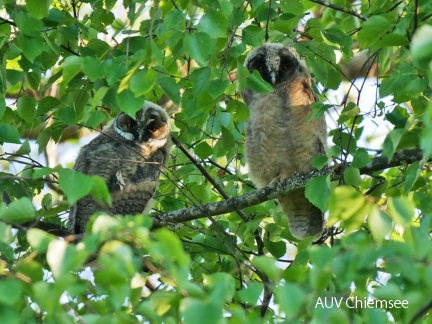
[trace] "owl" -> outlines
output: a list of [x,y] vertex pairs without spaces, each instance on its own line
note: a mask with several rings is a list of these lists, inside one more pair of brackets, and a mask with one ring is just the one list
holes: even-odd
[[135,119],[122,112],[118,114],[114,121],[110,124],[95,138],[81,149],[75,163],[74,170],[91,176],[97,175],[103,178],[107,185],[111,196],[112,206],[101,206],[90,196],[86,196],[72,206],[69,216],[69,232],[74,233],[83,233],[90,218],[96,211],[104,211],[110,214],[121,214],[121,215],[142,213],[149,208],[149,203],[158,185],[160,173],[167,163],[169,156],[169,140],[170,132],[169,117],[164,109],[150,102],[145,102],[144,107],[136,113]]
[[[252,50],[245,59],[245,66],[251,73],[256,69],[263,79],[272,85],[274,92],[270,93],[256,93],[248,87],[242,92],[242,96],[250,112],[250,116],[246,123],[246,157],[249,167],[249,176],[257,187],[263,187],[275,181],[293,176],[296,173],[307,173],[313,170],[312,162],[314,157],[321,154],[325,154],[324,147],[326,140],[326,126],[324,118],[318,120],[314,118],[308,122],[311,112],[310,105],[317,100],[311,88],[311,76],[306,66],[300,59],[294,48],[274,43],[267,43],[262,46]],[[299,189],[278,200],[281,209],[287,215],[290,231],[295,238],[300,239],[310,236],[319,237],[323,230],[323,214],[319,209],[309,202],[305,195],[304,189]]]

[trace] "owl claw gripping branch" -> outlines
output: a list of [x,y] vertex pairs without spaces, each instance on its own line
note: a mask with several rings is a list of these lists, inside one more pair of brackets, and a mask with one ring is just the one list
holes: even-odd
[[169,138],[170,132],[169,117],[164,109],[150,102],[146,102],[143,108],[137,112],[134,118],[122,112],[118,114],[114,121],[110,124],[94,139],[81,149],[76,161],[74,169],[88,175],[98,175],[104,179],[111,195],[112,203],[111,207],[99,205],[91,196],[84,197],[71,207],[69,218],[69,232],[74,233],[83,233],[90,218],[96,211],[104,211],[110,214],[119,214],[123,215],[143,213],[149,207],[151,199],[158,185],[160,172],[166,166],[169,156]]
[[[264,187],[276,179],[281,179],[292,177],[295,172],[308,173],[313,169],[312,162],[314,157],[321,154],[325,154],[324,147],[326,140],[326,126],[324,118],[320,120],[312,119],[309,123],[307,119],[311,112],[310,105],[317,100],[311,88],[311,79],[308,69],[300,59],[294,48],[280,44],[267,43],[260,47],[253,49],[246,58],[245,65],[250,72],[257,70],[263,79],[273,85],[274,93],[258,93],[248,88],[243,91],[242,96],[250,111],[250,117],[246,125],[246,155],[249,168],[249,176],[258,187]],[[323,215],[321,211],[307,200],[303,189],[299,189],[289,195],[278,200],[281,208],[287,216],[291,234],[298,239],[313,236],[318,239],[323,229]]]

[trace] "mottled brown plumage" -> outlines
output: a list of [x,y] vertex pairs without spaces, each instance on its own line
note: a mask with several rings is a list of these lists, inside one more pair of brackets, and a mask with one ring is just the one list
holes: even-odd
[[110,214],[132,215],[144,212],[150,201],[158,185],[160,172],[167,162],[169,155],[169,117],[163,108],[147,101],[142,109],[136,115],[134,119],[124,113],[120,113],[113,122],[109,125],[94,139],[81,149],[73,169],[88,175],[97,175],[103,178],[106,183],[111,195],[112,201],[112,207],[99,205],[91,196],[86,196],[71,207],[69,218],[69,231],[73,233],[83,233],[90,217],[97,211],[104,211]]
[[[311,112],[309,105],[317,100],[311,88],[311,78],[308,70],[294,49],[280,44],[267,43],[260,47],[253,49],[246,58],[245,65],[251,73],[256,69],[263,79],[272,84],[274,93],[257,93],[249,88],[245,89],[242,94],[245,102],[250,109],[250,116],[246,126],[246,153],[250,178],[259,187],[264,187],[274,181],[290,177],[295,173],[307,173],[313,170],[312,162],[314,157],[324,153],[324,144],[326,140],[326,127],[324,118],[317,120],[313,118],[309,123],[307,120]],[[281,208],[288,217],[289,227],[293,236],[299,239],[309,236],[319,236],[323,229],[323,215],[321,211],[307,200],[303,189],[298,190],[287,196],[278,200]]]

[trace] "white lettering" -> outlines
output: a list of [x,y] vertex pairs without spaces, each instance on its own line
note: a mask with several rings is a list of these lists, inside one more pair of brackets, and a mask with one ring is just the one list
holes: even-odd
[[317,303],[316,303],[315,307],[316,309],[319,304],[323,309],[324,306],[322,302],[321,297],[318,297]]
[[341,296],[338,302],[336,297],[334,297],[336,306],[338,308],[340,308],[341,304],[343,300],[343,296],[342,298]]
[[338,298],[336,297],[323,297],[325,298],[318,297],[315,307],[316,308],[319,306],[321,306],[321,308],[332,308],[335,306],[336,308],[340,308],[343,301],[343,297]]

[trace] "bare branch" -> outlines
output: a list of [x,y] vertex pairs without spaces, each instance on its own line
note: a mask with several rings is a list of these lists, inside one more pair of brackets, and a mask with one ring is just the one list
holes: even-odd
[[354,16],[364,21],[368,20],[366,19],[368,18],[360,14],[353,10],[348,9],[344,7],[332,4],[326,1],[320,0],[308,0],[310,1],[332,9],[346,13]]

